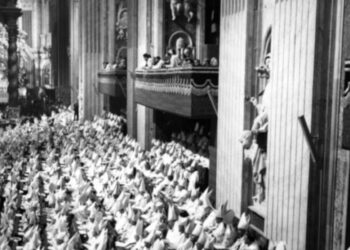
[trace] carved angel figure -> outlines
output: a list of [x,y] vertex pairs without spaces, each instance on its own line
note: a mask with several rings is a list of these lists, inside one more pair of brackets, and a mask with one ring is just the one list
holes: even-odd
[[182,5],[182,1],[180,0],[170,0],[170,6],[172,14],[172,19],[173,21],[177,19],[175,18],[179,15]]
[[194,0],[184,0],[184,14],[186,17],[188,22],[190,22],[194,16]]
[[182,9],[183,9],[185,17],[186,17],[188,22],[190,22],[194,16],[194,10],[195,0],[170,0],[170,7],[172,15],[172,20],[174,21],[180,13]]

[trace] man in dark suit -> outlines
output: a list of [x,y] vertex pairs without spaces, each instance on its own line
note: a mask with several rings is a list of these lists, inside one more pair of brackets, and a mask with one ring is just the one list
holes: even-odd
[[79,106],[78,101],[73,105],[74,113],[74,118],[75,120],[79,120]]

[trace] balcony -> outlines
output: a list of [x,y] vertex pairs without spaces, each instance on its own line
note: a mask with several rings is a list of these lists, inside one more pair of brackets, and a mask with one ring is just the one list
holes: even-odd
[[191,118],[198,118],[209,117],[215,115],[215,107],[217,106],[218,94],[218,67],[190,67],[188,68],[155,69],[145,70],[136,70],[135,75],[135,96],[136,102],[150,108],[156,109]]
[[126,96],[126,70],[122,69],[116,69],[118,70],[108,71],[102,71],[98,73],[98,88],[100,93],[110,96],[115,97],[121,97],[125,98]]

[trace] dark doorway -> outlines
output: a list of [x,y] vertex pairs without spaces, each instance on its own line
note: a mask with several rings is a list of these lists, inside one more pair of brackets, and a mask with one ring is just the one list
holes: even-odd
[[[154,117],[156,128],[156,133],[155,138],[164,141],[169,141],[173,140],[182,144],[189,149],[195,153],[199,153],[208,158],[209,152],[208,146],[214,146],[216,138],[216,117],[209,118],[205,118],[199,119],[200,118],[193,119],[176,115],[166,112],[155,110]],[[197,142],[205,136],[208,140],[208,145],[206,145],[206,148],[199,146],[203,144]]]
[[111,113],[119,115],[125,115],[126,111],[126,99],[121,97],[114,97],[110,96],[109,99],[109,106],[110,104],[109,110]]

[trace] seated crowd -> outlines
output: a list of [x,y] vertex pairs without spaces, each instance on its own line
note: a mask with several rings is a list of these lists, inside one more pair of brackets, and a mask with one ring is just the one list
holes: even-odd
[[108,72],[110,71],[121,70],[125,70],[127,67],[127,63],[126,58],[121,58],[111,63],[105,62],[103,64],[103,70]]
[[193,131],[189,131],[187,132],[183,130],[177,133],[176,132],[172,132],[171,136],[171,140],[180,144],[191,151],[202,156],[209,158],[209,148],[210,134],[208,133],[204,133],[204,126],[200,126],[197,122]]
[[39,249],[89,249],[94,250],[131,249],[135,250],[148,249],[158,250],[167,249],[189,250],[193,249],[223,249],[246,250],[260,249],[257,236],[249,226],[249,216],[244,213],[238,222],[233,211],[222,205],[216,210],[210,202],[210,190],[202,185],[198,173],[199,168],[208,167],[204,159],[175,142],[165,143],[154,140],[150,151],[143,151],[136,141],[120,132],[125,119],[108,113],[107,119],[96,117],[93,121],[77,122],[71,110],[61,110],[59,113],[1,131],[0,144],[0,187],[1,191],[0,204],[0,249]]

